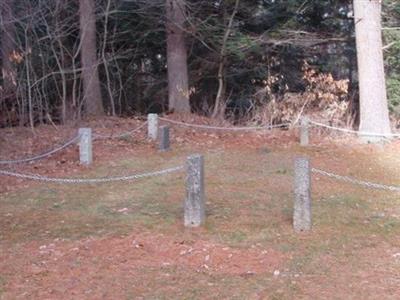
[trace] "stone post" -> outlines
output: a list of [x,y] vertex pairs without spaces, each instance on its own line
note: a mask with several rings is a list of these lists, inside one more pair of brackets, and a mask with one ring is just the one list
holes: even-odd
[[84,165],[89,165],[91,164],[93,160],[92,151],[92,132],[91,128],[80,128],[79,131],[80,139],[79,143],[80,163]]
[[196,227],[200,226],[204,223],[205,219],[204,179],[204,160],[202,155],[195,155],[188,157],[187,162],[186,192],[186,197],[184,205],[184,223],[185,227]]
[[148,119],[147,117],[148,125],[148,138],[153,139],[151,140],[155,141],[157,140],[158,132],[158,115],[156,114],[148,114]]
[[310,162],[308,158],[300,157],[295,159],[294,182],[294,190],[295,196],[294,203],[293,226],[296,232],[306,231],[310,230],[312,226],[311,203],[311,175]]
[[160,127],[159,146],[159,150],[165,152],[163,151],[168,151],[170,148],[170,142],[169,127],[167,126],[162,126]]
[[308,117],[303,117],[302,119],[301,117],[300,130],[300,145],[303,146],[308,146],[309,144],[309,125],[310,121]]

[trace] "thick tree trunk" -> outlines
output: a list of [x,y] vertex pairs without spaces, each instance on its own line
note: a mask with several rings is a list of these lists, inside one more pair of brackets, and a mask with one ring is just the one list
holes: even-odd
[[2,74],[3,82],[1,94],[1,102],[4,103],[8,100],[9,101],[13,101],[16,96],[16,70],[13,61],[13,51],[15,51],[15,27],[13,19],[12,8],[13,0],[3,0],[0,5],[1,15],[1,48],[2,70]]
[[102,101],[100,84],[98,72],[98,64],[96,50],[96,24],[94,0],[79,0],[80,10],[80,26],[81,48],[81,59],[83,71],[82,70],[83,88],[83,100],[86,105],[86,112],[90,115],[100,115],[104,114],[104,110]]
[[166,14],[167,20],[166,24],[167,40],[167,56],[168,78],[168,96],[169,110],[177,112],[190,112],[188,77],[187,56],[184,32],[183,28],[185,20],[185,5],[184,0],[166,0]]
[[[381,1],[377,0],[372,0],[368,1],[362,0],[354,0],[354,10],[356,35],[358,70],[360,94],[360,131],[381,134],[391,134],[385,82],[385,78],[382,47],[381,22]],[[374,136],[361,136],[362,139],[369,142],[379,142],[383,137]]]

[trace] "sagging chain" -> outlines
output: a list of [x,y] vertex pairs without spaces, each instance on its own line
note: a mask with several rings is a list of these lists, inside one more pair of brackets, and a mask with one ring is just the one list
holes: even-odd
[[393,186],[370,182],[361,180],[346,176],[343,176],[332,173],[322,170],[314,168],[310,170],[314,173],[341,181],[346,182],[357,185],[369,188],[376,189],[392,191],[400,192],[400,186]]
[[0,175],[10,176],[22,179],[26,179],[45,182],[65,184],[87,184],[104,183],[122,181],[129,181],[142,178],[163,175],[175,172],[182,170],[185,166],[178,166],[162,170],[149,172],[140,174],[113,177],[93,178],[56,178],[48,177],[36,174],[25,174],[8,171],[4,170],[0,170]]
[[80,139],[80,135],[78,135],[73,138],[62,145],[56,148],[39,155],[37,155],[33,157],[22,159],[8,160],[4,160],[0,161],[0,165],[7,164],[14,164],[25,163],[42,159],[62,150],[75,143]]

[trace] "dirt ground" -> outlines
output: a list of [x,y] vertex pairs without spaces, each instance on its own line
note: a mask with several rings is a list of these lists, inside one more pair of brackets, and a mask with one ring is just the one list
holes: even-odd
[[[361,145],[356,138],[313,129],[310,146],[305,148],[298,145],[298,134],[296,129],[230,133],[171,126],[171,151],[159,152],[156,144],[146,138],[146,127],[129,137],[93,141],[94,162],[90,167],[79,166],[78,149],[75,145],[38,162],[10,166],[0,164],[0,169],[60,178],[71,177],[95,178],[153,171],[184,164],[188,154],[201,153],[205,158],[206,207],[207,222],[202,228],[190,229],[183,227],[184,172],[126,182],[91,185],[71,185],[36,182],[0,175],[0,299],[400,299],[400,193],[367,189],[316,175],[312,178],[313,228],[309,233],[295,234],[292,229],[293,177],[293,159],[297,156],[309,156],[314,167],[360,179],[391,185],[400,185],[400,142],[396,141],[382,145]],[[25,128],[0,129],[0,160],[28,157],[59,145],[76,134],[77,128],[70,126],[40,126],[33,132]],[[106,118],[85,123],[97,134],[115,135],[142,125],[143,120]],[[191,123],[219,125],[201,117],[176,115],[168,117]]]

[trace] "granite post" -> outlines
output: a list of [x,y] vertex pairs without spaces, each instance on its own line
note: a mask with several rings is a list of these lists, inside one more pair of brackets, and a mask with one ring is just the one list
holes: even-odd
[[148,123],[148,138],[153,139],[151,140],[155,141],[157,140],[158,132],[158,115],[156,114],[148,114],[148,119],[147,117]]
[[159,146],[159,150],[165,152],[163,151],[168,151],[170,148],[170,136],[169,131],[170,133],[170,128],[167,126],[162,126],[160,127]]
[[308,146],[309,144],[309,125],[310,121],[308,117],[303,117],[302,119],[301,117],[300,128],[300,145],[303,146]]
[[294,182],[294,203],[293,226],[295,231],[298,232],[307,231],[311,229],[312,225],[311,202],[311,174],[310,163],[309,158],[299,157],[295,159]]
[[188,157],[187,162],[186,192],[186,197],[184,205],[184,223],[185,227],[196,227],[200,226],[204,224],[205,218],[204,174],[204,159],[202,155],[195,155]]
[[91,128],[80,128],[79,131],[80,139],[79,143],[80,163],[84,165],[89,165],[91,164],[93,160],[92,149],[92,132]]

